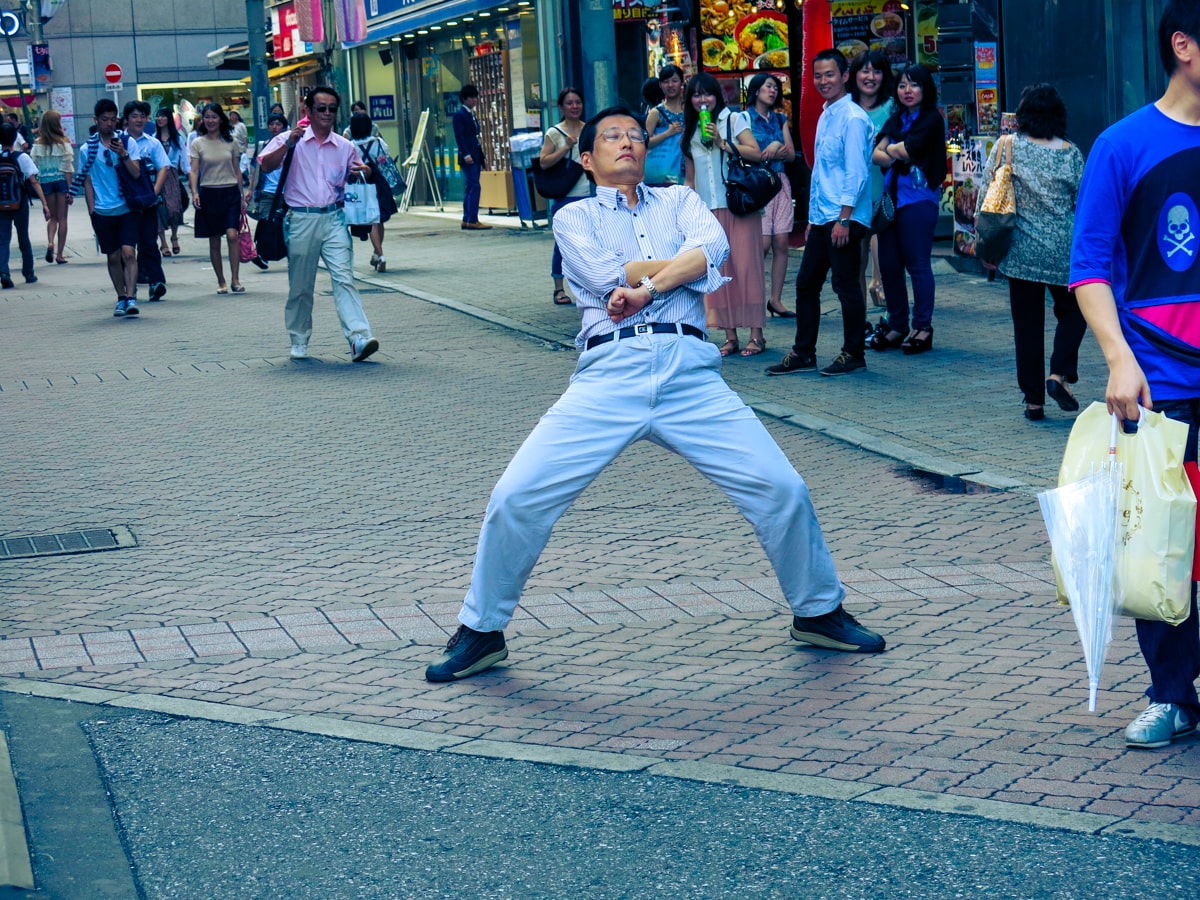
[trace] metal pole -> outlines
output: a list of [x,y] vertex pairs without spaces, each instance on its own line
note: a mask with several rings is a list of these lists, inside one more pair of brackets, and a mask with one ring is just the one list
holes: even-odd
[[252,113],[255,129],[255,140],[262,140],[267,133],[267,119],[271,97],[266,59],[265,20],[264,0],[246,0],[248,51],[250,70],[250,82],[252,101]]
[[25,98],[26,94],[23,85],[19,72],[18,64],[10,35],[5,30],[5,38],[13,68],[13,74],[16,82],[23,113],[25,124],[32,138],[32,119]]

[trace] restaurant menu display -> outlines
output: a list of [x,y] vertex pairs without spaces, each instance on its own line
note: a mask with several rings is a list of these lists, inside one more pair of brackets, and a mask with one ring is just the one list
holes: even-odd
[[974,256],[976,239],[975,212],[979,197],[979,187],[989,154],[996,139],[991,136],[976,135],[965,141],[961,152],[953,156],[954,212],[954,251],[963,256]]
[[906,62],[908,57],[907,36],[907,21],[900,0],[835,0],[831,4],[831,21],[834,46],[850,61],[868,50],[881,49],[894,64]]
[[790,63],[787,16],[777,10],[775,0],[699,0],[702,63],[705,70],[711,72],[737,72],[755,70],[786,70]]

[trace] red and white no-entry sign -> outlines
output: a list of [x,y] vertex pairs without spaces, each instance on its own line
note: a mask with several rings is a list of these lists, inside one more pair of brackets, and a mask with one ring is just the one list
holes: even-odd
[[122,69],[117,63],[110,63],[105,67],[104,76],[107,82],[111,84],[120,82],[122,78]]

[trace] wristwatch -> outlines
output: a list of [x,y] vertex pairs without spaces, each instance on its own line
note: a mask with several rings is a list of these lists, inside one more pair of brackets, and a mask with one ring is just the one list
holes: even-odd
[[650,303],[652,304],[660,299],[661,295],[649,277],[644,275],[639,281],[639,285],[647,290],[650,296]]
[[851,222],[851,218],[839,218],[836,224],[843,226],[848,228]]

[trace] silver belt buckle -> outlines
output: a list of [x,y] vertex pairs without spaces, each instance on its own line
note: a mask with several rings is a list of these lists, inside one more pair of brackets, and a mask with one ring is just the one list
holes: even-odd
[[652,324],[638,324],[634,326],[634,335],[637,336],[645,335],[653,333]]

